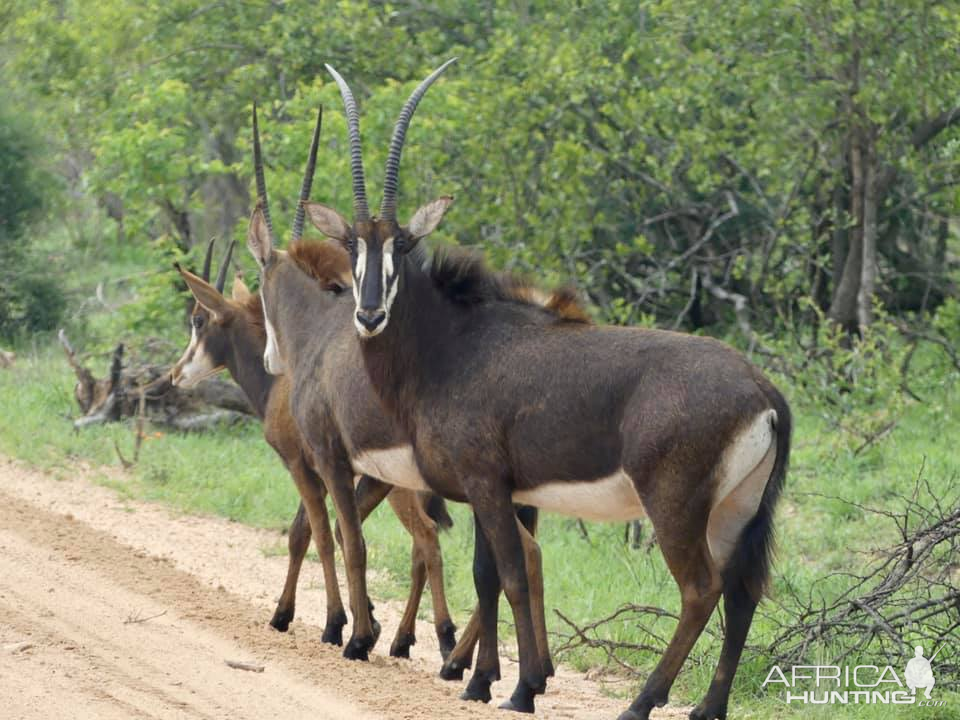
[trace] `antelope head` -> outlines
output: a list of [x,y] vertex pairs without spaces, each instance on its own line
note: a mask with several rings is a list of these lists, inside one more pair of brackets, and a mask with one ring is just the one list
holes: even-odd
[[[266,335],[266,346],[264,352],[264,367],[270,374],[279,375],[285,372],[285,363],[280,351],[280,345],[274,321],[278,305],[283,302],[281,289],[286,285],[289,275],[303,272],[288,253],[277,248],[273,234],[266,189],[256,109],[254,105],[253,114],[253,149],[258,201],[249,223],[247,245],[260,269],[260,291]],[[304,230],[305,210],[313,179],[322,120],[322,107],[315,126],[306,170],[303,180],[291,238],[291,244],[300,242]],[[331,271],[317,278],[322,288],[338,295],[349,282],[349,275],[345,281],[339,273]],[[336,251],[342,258],[342,251],[336,247]]]
[[336,210],[320,203],[304,203],[311,221],[321,233],[340,242],[350,255],[353,278],[353,291],[356,304],[354,323],[361,338],[375,337],[388,326],[391,308],[398,292],[404,256],[412,250],[421,239],[436,229],[454,198],[441,197],[419,208],[406,226],[400,225],[397,218],[397,204],[399,165],[407,129],[413,114],[424,94],[446,68],[454,62],[454,57],[432,72],[413,92],[403,107],[395,126],[389,149],[384,182],[384,191],[379,217],[371,217],[367,203],[357,106],[351,90],[340,74],[330,66],[326,66],[338,85],[347,115],[350,148],[353,197],[353,223],[349,222]]
[[219,271],[215,284],[211,285],[209,281],[211,261],[215,240],[211,240],[207,247],[202,276],[198,276],[182,268],[179,264],[174,265],[195,298],[195,302],[191,315],[191,340],[179,361],[171,368],[171,380],[173,385],[188,388],[192,387],[224,368],[229,347],[226,329],[237,311],[236,303],[223,296],[223,289],[235,242],[231,242]]

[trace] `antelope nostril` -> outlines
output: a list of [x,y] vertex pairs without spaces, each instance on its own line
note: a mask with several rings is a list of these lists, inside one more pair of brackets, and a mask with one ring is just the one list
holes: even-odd
[[357,320],[368,330],[374,330],[386,319],[386,312],[381,309],[359,309],[356,314]]

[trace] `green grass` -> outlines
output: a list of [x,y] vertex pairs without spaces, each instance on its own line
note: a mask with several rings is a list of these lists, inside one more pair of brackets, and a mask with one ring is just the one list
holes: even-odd
[[[780,550],[773,590],[775,597],[783,594],[787,583],[802,590],[829,573],[849,567],[852,548],[868,549],[895,539],[884,523],[826,495],[882,508],[895,504],[894,495],[909,493],[921,465],[935,492],[946,494],[960,473],[954,438],[960,437],[960,394],[951,385],[932,402],[908,405],[894,432],[856,456],[849,450],[850,441],[834,432],[819,412],[798,408],[793,462],[779,516]],[[282,529],[288,525],[298,502],[291,480],[263,439],[257,422],[203,434],[154,433],[144,444],[138,464],[122,481],[102,480],[127,496],[167,504],[186,512],[215,514],[260,527]],[[584,539],[572,520],[546,514],[540,522],[548,605],[580,624],[604,616],[628,601],[678,610],[677,590],[658,552],[631,551],[624,543],[621,525],[586,524],[588,539]],[[24,349],[16,367],[0,374],[0,451],[43,468],[69,472],[77,459],[108,466],[118,466],[114,442],[130,455],[132,428],[125,423],[73,431],[70,418],[76,411],[72,395],[73,378],[57,347],[50,345],[36,350]],[[373,590],[378,597],[395,598],[406,596],[410,540],[385,503],[365,525],[370,567],[379,571]],[[868,706],[791,709],[760,686],[769,668],[746,657],[733,695],[740,717],[887,717],[899,711]],[[442,538],[449,602],[457,620],[464,622],[475,601],[471,575],[472,519],[464,507],[452,506],[455,527]],[[674,690],[673,698],[694,703],[707,687],[720,646],[714,637],[703,637]],[[750,642],[760,646],[772,636],[774,608],[769,608],[756,621]],[[586,670],[603,662],[598,651],[581,650],[563,658],[576,667]],[[627,658],[644,672],[658,659],[652,653],[636,653]],[[626,640],[636,639],[633,627],[610,627],[609,637]],[[922,717],[947,717],[942,709],[908,708]],[[953,694],[946,712],[960,711],[960,696]],[[549,609],[551,630],[566,629]],[[427,596],[421,614],[430,617],[430,602]],[[670,632],[670,621],[656,625],[663,632]],[[283,539],[278,534],[276,553],[282,553]],[[504,603],[501,617],[511,617]]]

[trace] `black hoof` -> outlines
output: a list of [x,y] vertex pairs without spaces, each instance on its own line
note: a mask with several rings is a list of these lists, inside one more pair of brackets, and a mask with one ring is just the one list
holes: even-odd
[[499,705],[499,709],[523,713],[534,713],[534,705],[532,700],[525,705],[521,706],[516,705],[512,699],[508,699]]
[[372,623],[372,630],[373,636],[371,644],[371,648],[376,645],[381,633],[381,626],[379,622],[371,617]]
[[489,703],[491,699],[490,687],[491,683],[489,679],[482,677],[479,673],[475,673],[468,684],[467,687],[460,697],[461,700]]
[[368,661],[369,651],[373,646],[373,641],[369,638],[352,638],[344,649],[343,654],[344,657],[351,660]]
[[535,709],[534,704],[534,699],[536,695],[545,693],[546,685],[545,679],[536,679],[533,684],[524,679],[520,679],[514,691],[509,699],[499,706],[501,709],[510,710],[516,712],[529,713],[533,713]]
[[280,632],[287,632],[290,624],[294,618],[294,608],[292,607],[287,610],[282,610],[278,607],[273,616],[269,624],[274,628]]
[[456,645],[456,626],[450,621],[445,621],[437,630],[437,634],[440,651],[443,661],[447,660],[450,654]]
[[391,657],[410,659],[410,647],[416,643],[416,639],[413,633],[407,633],[396,638],[391,646],[389,653]]
[[551,659],[548,659],[543,665],[544,676],[547,678],[554,677],[555,675],[555,669]]
[[343,645],[343,624],[334,624],[328,623],[324,629],[321,638],[321,642],[328,644],[339,646]]
[[642,715],[630,710],[628,710],[619,715],[618,720],[647,720],[649,713]]
[[461,665],[455,661],[451,662],[445,662],[440,671],[439,675],[441,679],[448,681],[462,681],[466,666]]
[[727,714],[727,710],[726,706],[709,706],[702,704],[692,710],[689,715],[689,720],[725,720]]

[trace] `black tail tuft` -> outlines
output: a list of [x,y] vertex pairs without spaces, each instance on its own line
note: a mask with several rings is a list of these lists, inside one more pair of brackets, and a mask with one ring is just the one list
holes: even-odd
[[431,494],[426,505],[426,512],[429,517],[435,521],[441,530],[447,530],[453,527],[454,523],[452,518],[448,512],[445,500],[437,494]]
[[723,573],[724,589],[728,591],[744,589],[755,602],[759,602],[767,588],[775,541],[773,521],[775,507],[783,488],[788,465],[792,427],[792,416],[786,400],[772,385],[767,385],[767,394],[777,414],[775,430],[777,437],[777,453],[772,471],[756,514],[744,527],[735,549]]

